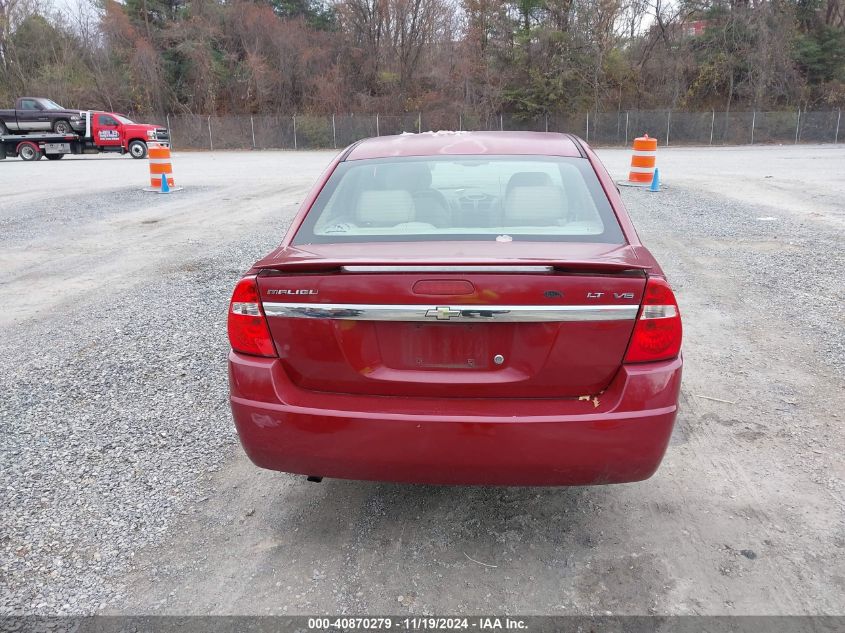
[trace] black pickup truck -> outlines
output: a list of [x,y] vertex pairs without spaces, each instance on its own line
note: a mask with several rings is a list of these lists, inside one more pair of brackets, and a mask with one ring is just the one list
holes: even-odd
[[60,134],[71,134],[75,132],[83,132],[85,128],[84,114],[78,110],[72,110],[66,109],[49,99],[38,97],[21,97],[16,100],[15,109],[9,110],[0,110],[0,134],[12,132],[22,133],[51,131]]

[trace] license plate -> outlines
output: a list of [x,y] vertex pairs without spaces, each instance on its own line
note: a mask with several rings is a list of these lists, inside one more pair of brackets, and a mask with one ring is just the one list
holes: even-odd
[[43,147],[45,153],[70,153],[70,147],[69,143],[45,143]]
[[395,368],[414,369],[490,369],[490,359],[491,339],[495,333],[494,328],[484,326],[490,324],[432,324],[404,323],[394,325],[393,347],[382,346],[382,353],[387,365]]

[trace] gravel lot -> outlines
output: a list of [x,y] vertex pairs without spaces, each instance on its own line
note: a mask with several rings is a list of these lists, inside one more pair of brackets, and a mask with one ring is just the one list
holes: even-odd
[[[668,188],[658,194],[622,188],[643,239],[660,259],[677,290],[685,320],[685,377],[682,412],[665,462],[653,479],[638,484],[572,489],[444,488],[325,480],[321,485],[252,467],[239,448],[227,406],[225,313],[232,284],[249,264],[277,244],[304,193],[333,155],[325,152],[176,154],[174,165],[181,192],[168,197],[145,193],[147,163],[119,157],[71,158],[58,162],[0,161],[0,455],[0,615],[24,613],[405,613],[498,612],[542,614],[845,614],[844,414],[845,330],[843,311],[845,147],[662,149],[658,160]],[[611,149],[599,153],[616,176],[625,175],[628,153]]]

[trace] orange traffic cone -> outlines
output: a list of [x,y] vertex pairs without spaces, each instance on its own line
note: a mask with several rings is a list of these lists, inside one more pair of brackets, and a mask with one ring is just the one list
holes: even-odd
[[646,135],[636,138],[633,143],[633,152],[628,180],[627,184],[632,185],[647,186],[651,184],[654,176],[656,161],[657,140]]
[[170,150],[169,146],[160,143],[150,142],[148,146],[149,171],[150,175],[150,187],[145,189],[147,191],[162,193],[170,193],[181,189],[174,186],[174,180],[172,174],[172,168]]

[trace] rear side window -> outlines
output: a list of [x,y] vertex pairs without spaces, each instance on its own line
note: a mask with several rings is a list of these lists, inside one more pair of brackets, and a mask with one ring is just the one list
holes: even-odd
[[315,202],[293,240],[293,244],[392,241],[489,240],[499,238],[532,241],[570,241],[624,243],[624,237],[608,200],[589,162],[581,158],[468,156],[354,160],[339,164]]

